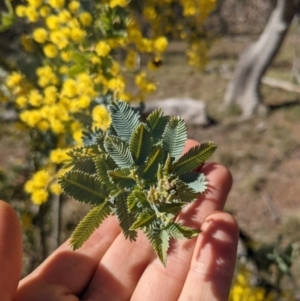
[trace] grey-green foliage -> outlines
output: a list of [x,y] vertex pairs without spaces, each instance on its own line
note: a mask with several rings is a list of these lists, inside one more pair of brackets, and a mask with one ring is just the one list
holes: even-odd
[[70,242],[73,249],[78,249],[109,214],[115,214],[118,218],[125,237],[135,241],[138,229],[145,233],[162,263],[166,264],[167,254],[170,239],[192,238],[198,235],[199,230],[192,229],[175,222],[177,216],[185,205],[196,200],[198,196],[206,190],[207,184],[204,174],[194,170],[205,162],[217,148],[213,142],[207,142],[192,148],[182,156],[187,134],[186,126],[182,118],[164,116],[161,110],[157,109],[148,116],[145,122],[140,122],[139,114],[124,102],[113,101],[109,108],[113,124],[107,132],[98,131],[86,133],[89,142],[83,147],[75,149],[69,153],[71,160],[66,166],[73,168],[58,179],[59,183],[67,195],[83,203],[91,204],[93,208],[79,224],[72,234]]

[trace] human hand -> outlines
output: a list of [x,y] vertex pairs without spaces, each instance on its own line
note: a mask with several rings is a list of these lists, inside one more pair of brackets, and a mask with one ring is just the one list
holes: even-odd
[[[153,301],[194,300],[227,301],[234,270],[238,237],[238,228],[236,223],[230,215],[222,211],[232,183],[231,175],[226,168],[218,164],[210,163],[203,166],[201,170],[207,177],[209,185],[208,191],[183,211],[178,218],[184,224],[193,228],[201,228],[202,233],[195,239],[171,241],[166,267],[157,259],[150,244],[144,235],[140,233],[136,241],[132,242],[125,240],[115,217],[109,217],[81,248],[75,252],[71,250],[67,242],[60,247],[33,272],[18,283],[21,267],[22,250],[21,245],[21,232],[16,215],[6,203],[0,203],[0,295],[4,297],[3,301],[76,301],[80,300],[93,301],[103,300],[107,301],[122,300]],[[195,145],[195,141],[188,140],[186,150]]]

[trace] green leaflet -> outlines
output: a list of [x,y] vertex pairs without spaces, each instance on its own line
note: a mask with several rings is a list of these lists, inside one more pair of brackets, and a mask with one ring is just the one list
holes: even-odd
[[118,168],[112,171],[108,171],[108,174],[113,183],[119,187],[120,188],[130,188],[135,186],[135,182],[133,178],[131,177],[130,172],[131,174],[131,169],[129,168]]
[[163,133],[168,122],[170,117],[168,116],[163,116],[162,110],[160,108],[153,111],[153,112],[149,114],[146,120],[147,125],[149,128],[153,137],[154,143],[155,144],[159,142],[161,140],[162,136]]
[[151,210],[148,209],[148,210],[142,212],[137,216],[136,220],[131,227],[132,230],[137,230],[135,229],[146,227],[156,218],[156,214],[155,211]]
[[166,265],[167,253],[169,246],[169,241],[170,237],[167,231],[165,230],[158,229],[154,229],[146,233],[146,235],[148,238],[155,252],[165,267]]
[[174,218],[178,215],[181,210],[186,204],[186,202],[173,202],[171,203],[164,203],[157,205],[159,211],[161,212],[165,212],[170,214],[173,215]]
[[165,130],[163,134],[163,139],[162,144],[164,149],[169,153],[171,157],[177,159],[182,153],[187,137],[187,133],[186,126],[183,119],[182,119],[178,117],[172,117],[166,126]]
[[178,194],[178,199],[183,202],[189,203],[197,199],[199,193],[197,192],[189,186],[190,185],[178,180],[177,179],[176,186]]
[[104,142],[105,136],[105,134],[103,133],[100,134],[99,133],[95,140],[96,145],[103,151],[101,152],[105,152]]
[[70,171],[64,174],[63,176],[59,177],[58,181],[61,186],[66,193],[71,197],[80,202],[97,205],[102,203],[109,195],[109,191],[107,190],[106,186],[102,184],[100,180],[94,176],[80,171]]
[[132,156],[135,162],[138,166],[144,163],[150,152],[153,144],[153,140],[151,135],[149,132],[146,128],[145,124],[141,123],[135,129],[132,134],[129,145]]
[[82,219],[73,232],[70,239],[70,244],[74,250],[80,248],[83,244],[100,225],[103,221],[111,213],[111,209],[109,203],[105,202],[100,205],[96,206],[89,211],[86,216]]
[[196,180],[187,184],[190,188],[192,188],[195,192],[199,193],[203,193],[206,189],[208,184],[206,180],[205,175],[201,173]]
[[127,198],[127,205],[130,212],[139,204],[141,204],[143,203],[144,208],[147,208],[148,203],[147,198],[145,194],[140,188],[140,187],[135,186],[135,187],[132,191]]
[[181,182],[189,183],[193,182],[197,180],[199,176],[199,172],[193,171],[191,172],[184,173],[179,175],[179,180],[183,181]]
[[117,133],[119,137],[123,139],[128,142],[129,142],[132,133],[139,123],[139,115],[136,113],[134,111],[128,104],[124,102],[120,102],[116,101],[117,102],[111,102],[109,109],[111,115],[113,126]]
[[169,175],[170,174],[172,165],[171,162],[172,161],[171,156],[169,153],[168,155],[163,168],[163,171],[165,175]]
[[113,170],[117,168],[117,166],[115,162],[112,158],[112,157],[106,154],[102,154],[95,159],[94,160],[96,167],[97,177],[99,178],[101,182],[105,184],[110,191],[110,194],[113,195],[118,192],[118,188],[110,179],[108,175],[108,170]]
[[195,169],[205,162],[213,153],[216,149],[216,147],[215,143],[211,142],[206,142],[191,148],[190,150],[181,157],[179,158],[177,162],[175,162],[172,168],[172,172],[179,174],[183,174],[184,173],[189,172]]
[[131,212],[130,214],[127,204],[127,201],[128,193],[124,192],[119,194],[116,197],[116,211],[118,218],[119,219],[121,228],[125,237],[125,238],[129,238],[131,241],[135,240],[137,236],[137,232],[136,231],[131,229],[131,227],[135,221],[134,216]]
[[107,152],[114,160],[119,167],[124,167],[122,168],[130,167],[134,165],[134,162],[132,156],[130,152],[128,143],[118,137],[110,137],[108,136],[105,138],[104,145]]
[[75,162],[75,163],[73,167],[73,170],[76,170],[84,172],[92,175],[96,173],[96,168],[94,162],[92,158],[83,158],[85,159]]
[[166,230],[170,236],[176,239],[192,238],[197,236],[200,232],[200,230],[195,230],[178,223],[171,223],[171,224],[167,226]]
[[164,152],[161,146],[157,146],[155,147],[154,147],[149,155],[148,159],[146,160],[145,164],[142,168],[142,173],[143,177],[147,180],[150,180],[154,178],[156,174],[158,169],[159,163],[161,163],[164,157]]

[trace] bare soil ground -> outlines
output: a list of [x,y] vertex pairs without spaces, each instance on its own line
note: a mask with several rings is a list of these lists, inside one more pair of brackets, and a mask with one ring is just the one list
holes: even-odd
[[[162,99],[170,97],[190,97],[204,101],[207,105],[208,114],[217,123],[206,128],[189,127],[189,137],[199,141],[214,140],[219,147],[211,159],[222,163],[228,167],[233,175],[234,183],[225,208],[234,215],[242,229],[256,240],[262,243],[274,242],[280,233],[286,242],[295,241],[300,241],[300,95],[263,85],[261,90],[265,104],[271,105],[271,110],[267,112],[260,112],[256,117],[249,120],[241,120],[236,109],[224,110],[223,101],[228,75],[232,74],[237,57],[241,52],[255,37],[237,37],[233,38],[224,38],[215,43],[210,55],[210,62],[203,73],[187,66],[184,55],[179,50],[180,46],[172,45],[163,67],[156,73],[155,77],[159,83],[159,89],[150,99]],[[291,72],[294,57],[293,34],[290,34],[272,66],[267,72],[267,76],[285,81],[292,82]],[[300,288],[300,259],[294,266],[294,274]]]

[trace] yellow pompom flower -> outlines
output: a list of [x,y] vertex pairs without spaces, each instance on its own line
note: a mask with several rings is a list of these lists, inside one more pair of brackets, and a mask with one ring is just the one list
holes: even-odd
[[91,25],[93,20],[93,19],[90,13],[88,12],[84,12],[80,14],[79,18],[80,22],[82,25],[82,26],[86,27]]
[[143,90],[150,93],[156,91],[157,87],[156,87],[155,83],[150,82],[146,84]]
[[22,5],[17,5],[15,12],[17,16],[21,18],[26,16],[26,6]]
[[51,119],[50,122],[50,126],[52,130],[55,134],[61,134],[65,132],[65,128],[62,122],[61,122],[56,119]]
[[94,127],[97,127],[103,130],[107,130],[111,123],[111,118],[109,113],[107,109],[104,105],[99,105],[94,108],[92,112],[92,116],[94,123]]
[[168,41],[167,41],[166,37],[162,36],[160,37],[158,37],[154,42],[154,50],[158,52],[164,52],[166,49],[168,45]]
[[22,121],[30,127],[34,127],[40,122],[41,118],[41,114],[36,110],[33,110],[29,111],[28,110],[21,112],[19,115],[21,121]]
[[46,187],[50,181],[51,180],[51,176],[50,175],[47,171],[43,170],[40,170],[33,175],[32,180],[36,186],[37,187]]
[[66,79],[63,85],[62,91],[62,95],[64,95],[71,98],[76,96],[77,94],[77,85],[76,81],[70,78]]
[[36,188],[34,182],[35,181],[29,180],[25,183],[24,188],[25,192],[30,193],[32,193]]
[[44,89],[44,103],[48,105],[51,105],[55,103],[57,99],[58,93],[57,88],[54,86],[49,86]]
[[32,193],[31,198],[32,202],[37,205],[40,205],[46,202],[49,196],[48,192],[46,190],[42,189],[37,189]]
[[92,64],[95,65],[100,64],[101,63],[101,59],[97,56],[93,56],[91,59]]
[[49,189],[51,193],[55,195],[59,195],[63,193],[61,192],[63,192],[61,187],[58,183],[54,183],[50,185]]
[[103,41],[101,41],[97,43],[95,47],[95,52],[96,52],[98,56],[103,57],[107,56],[110,53],[111,49],[109,45],[105,42]]
[[58,49],[63,49],[67,46],[69,42],[67,38],[65,36],[61,30],[55,30],[50,33],[50,41],[57,46]]
[[74,18],[72,18],[67,24],[68,28],[72,29],[75,28],[79,28],[80,30],[80,23],[78,19]]
[[28,0],[26,1],[30,4],[29,5],[35,8],[37,8],[41,6],[44,0]]
[[143,12],[143,14],[146,18],[146,19],[150,20],[154,20],[157,16],[157,14],[154,7],[153,6],[149,6],[145,8]]
[[69,11],[64,9],[64,10],[61,11],[58,15],[59,20],[63,25],[63,23],[67,23],[70,19],[71,20],[72,17]]
[[78,145],[82,145],[82,130],[76,130],[78,131],[73,131],[72,137],[76,143]]
[[56,164],[60,164],[64,161],[71,158],[65,153],[68,152],[64,149],[61,149],[59,148],[52,151],[51,150],[50,156],[50,160],[51,162]]
[[36,42],[41,43],[45,43],[45,42],[47,39],[48,35],[47,31],[43,28],[36,28],[33,32],[33,38]]
[[51,10],[50,7],[49,7],[45,5],[44,5],[40,8],[39,12],[41,16],[41,17],[45,18],[50,15]]
[[91,102],[91,98],[89,96],[85,95],[81,95],[78,99],[79,106],[81,109],[85,109],[88,108]]
[[54,8],[57,9],[64,7],[65,3],[65,0],[49,0],[49,5]]
[[50,66],[43,66],[45,67],[41,67],[37,68],[36,73],[38,77],[38,84],[40,87],[44,87],[50,84],[55,85],[56,85],[59,83],[59,79],[57,77],[55,73]]
[[60,54],[61,59],[65,62],[70,62],[71,60],[71,52],[64,51],[63,50]]
[[78,10],[80,6],[80,3],[77,1],[72,1],[68,4],[68,8],[72,13],[76,13]]
[[26,7],[26,9],[25,14],[29,21],[33,23],[37,22],[39,18],[39,14],[38,13],[34,7],[28,6],[30,7]]
[[7,77],[6,81],[6,85],[10,88],[12,88],[20,84],[22,80],[22,75],[20,73],[16,72],[12,72],[12,74]]
[[123,79],[119,77],[120,78],[114,78],[108,81],[108,88],[113,91],[116,92],[120,92],[124,91],[125,87],[125,83]]
[[31,90],[28,97],[29,97],[29,103],[33,106],[37,107],[41,105],[43,100],[43,98],[41,94],[40,94],[38,90]]
[[129,50],[127,56],[126,55],[125,66],[126,66],[128,70],[134,70],[138,65],[139,60],[139,56],[138,56],[137,52],[133,51],[134,50]]
[[50,125],[49,124],[46,120],[42,120],[38,123],[37,123],[36,127],[41,131],[45,131],[49,130]]
[[125,7],[127,4],[128,3],[127,0],[110,0],[109,6],[112,8],[116,7],[117,6]]
[[83,30],[79,28],[75,27],[76,28],[72,28],[70,34],[71,39],[75,42],[81,42],[84,38],[86,36],[86,32]]
[[58,51],[56,46],[53,44],[46,44],[48,45],[44,46],[43,51],[46,57],[53,58],[54,58],[58,55]]
[[16,105],[19,107],[17,108],[25,108],[27,104],[27,100],[25,96],[19,96],[18,98],[17,96],[15,103],[16,101]]
[[60,25],[60,22],[58,16],[54,15],[51,15],[46,18],[46,24],[49,29],[54,30],[58,30]]

